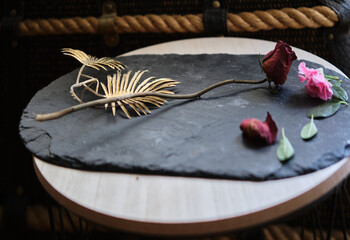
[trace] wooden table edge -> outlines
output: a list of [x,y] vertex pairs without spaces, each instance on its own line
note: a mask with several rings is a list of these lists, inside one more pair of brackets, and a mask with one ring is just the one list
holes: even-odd
[[70,211],[85,219],[104,226],[120,230],[139,234],[165,236],[193,236],[222,233],[231,231],[240,230],[248,227],[255,226],[278,219],[297,211],[321,198],[337,186],[346,178],[349,173],[350,165],[350,157],[343,159],[343,164],[328,178],[306,192],[279,204],[251,213],[239,216],[225,218],[212,221],[205,221],[189,223],[187,222],[168,223],[160,222],[149,222],[139,221],[131,219],[121,218],[102,213],[81,205],[69,199],[54,188],[41,173],[37,165],[37,161],[43,161],[33,155],[33,163],[36,174],[40,182],[49,195],[59,203]]
[[[46,178],[42,174],[37,164],[40,159],[34,157],[33,160],[35,171],[41,183],[47,192],[59,203],[74,213],[90,221],[112,228],[141,234],[152,235],[175,236],[185,236],[209,234],[216,234],[221,232],[232,231],[262,224],[285,216],[292,212],[298,211],[307,205],[312,203],[329,192],[335,187],[348,175],[350,167],[350,158],[343,159],[342,165],[337,168],[331,175],[313,187],[308,190],[303,192],[298,195],[279,204],[256,211],[252,213],[237,215],[233,217],[225,217],[209,221],[179,222],[169,222],[143,221],[114,216],[99,212],[75,202],[54,188]],[[154,46],[162,49],[156,53],[172,53],[173,49],[169,50],[168,42],[159,44],[133,51],[123,55],[145,54],[154,53]],[[196,38],[194,39],[180,40],[171,42],[171,48],[180,44],[197,44],[203,40],[216,41],[217,38]],[[220,40],[227,41],[236,40],[232,38],[220,38]],[[263,40],[257,40],[261,43],[266,44],[270,42]],[[226,47],[221,49],[221,47],[219,52],[227,52]],[[301,53],[308,53],[301,49],[295,49]],[[314,55],[323,63],[327,63],[322,59]],[[241,39],[239,40],[254,41],[251,39]],[[180,49],[176,49],[175,53]]]

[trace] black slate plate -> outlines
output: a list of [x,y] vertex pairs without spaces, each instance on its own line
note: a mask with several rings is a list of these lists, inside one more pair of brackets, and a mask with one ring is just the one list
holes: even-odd
[[[321,103],[321,100],[313,99],[307,95],[303,85],[298,81],[297,68],[300,61],[295,61],[290,71],[288,81],[277,94],[270,93],[267,83],[256,85],[231,84],[212,91],[195,100],[170,100],[161,108],[152,110],[152,114],[127,120],[120,110],[116,117],[102,109],[85,109],[52,121],[38,122],[33,119],[33,113],[46,113],[60,110],[76,104],[69,93],[69,87],[75,80],[78,70],[69,73],[56,80],[36,94],[23,112],[20,124],[20,135],[29,151],[41,159],[55,164],[79,169],[152,174],[255,180],[278,179],[300,175],[326,167],[350,155],[349,141],[350,137],[350,109],[344,106],[332,117],[321,120],[315,120],[319,132],[315,138],[306,142],[300,138],[300,132],[303,126],[310,121],[305,115],[309,108]],[[145,76],[168,77],[181,82],[174,91],[182,94],[194,92],[219,81],[232,78],[241,79],[260,80],[264,78],[255,55],[230,55],[226,54],[202,55],[148,55],[124,57],[119,59],[128,66],[128,70],[150,70]],[[280,130],[284,127],[287,136],[295,149],[295,156],[284,164],[277,159],[276,154],[280,132],[276,144],[269,146],[257,146],[246,141],[238,127],[244,118],[257,118],[264,121],[268,110],[270,112]],[[102,81],[108,72],[103,71],[97,72],[91,69],[87,71],[89,75],[99,76]],[[343,81],[342,86],[349,92],[350,86],[349,79],[340,76]],[[320,65],[306,61],[308,67],[318,68]],[[325,74],[340,75],[330,70],[326,69]]]

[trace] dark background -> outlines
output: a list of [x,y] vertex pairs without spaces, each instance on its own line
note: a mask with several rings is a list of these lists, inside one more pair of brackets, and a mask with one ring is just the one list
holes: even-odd
[[[211,33],[195,34],[155,34],[151,33],[135,34],[123,34],[119,36],[119,44],[113,47],[107,46],[102,35],[88,35],[83,34],[69,35],[21,37],[16,34],[16,22],[26,19],[83,17],[92,16],[99,17],[102,13],[101,7],[104,1],[100,0],[5,0],[0,3],[1,24],[0,67],[1,95],[2,107],[1,116],[2,120],[1,129],[2,136],[1,141],[2,158],[0,168],[0,239],[37,239],[41,237],[42,231],[48,231],[46,224],[33,224],[32,215],[28,216],[28,210],[40,206],[46,206],[48,197],[43,190],[34,173],[31,155],[21,142],[18,133],[18,126],[21,113],[35,92],[60,76],[80,66],[75,59],[61,55],[60,50],[65,47],[76,48],[98,57],[107,56],[112,57],[138,48],[172,40],[198,37],[217,36]],[[307,29],[297,30],[289,29],[285,30],[261,31],[253,33],[231,33],[226,36],[232,36],[264,39],[273,41],[282,40],[293,46],[309,51],[337,65],[337,60],[331,50],[327,46],[329,31],[325,29]],[[146,1],[142,0],[115,0],[118,16],[128,15],[163,14],[199,14],[212,5],[208,1],[188,0],[177,1],[165,0]],[[230,12],[237,13],[244,11],[264,10],[273,8],[278,9],[285,7],[310,7],[321,4],[317,1],[293,0],[280,1],[266,0],[231,0],[226,2]],[[345,72],[350,71],[342,66],[338,65]]]

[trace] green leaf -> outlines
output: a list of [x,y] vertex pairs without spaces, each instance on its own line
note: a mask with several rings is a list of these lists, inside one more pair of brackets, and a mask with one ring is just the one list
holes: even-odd
[[332,86],[339,86],[340,88],[342,81],[343,80],[339,80],[337,81],[332,83]]
[[332,88],[333,92],[333,97],[346,102],[348,100],[348,96],[346,91],[339,85],[333,84]]
[[316,126],[313,121],[313,114],[311,117],[311,121],[306,125],[302,128],[301,134],[301,138],[305,140],[306,140],[310,139],[316,135],[318,131]]
[[336,113],[339,109],[342,102],[343,103],[345,102],[333,99],[322,104],[308,110],[307,115],[310,119],[313,114],[314,118],[324,118],[329,117]]
[[325,76],[326,80],[330,81],[333,80],[337,80],[340,78],[337,76],[328,75],[324,74],[324,78]]
[[324,73],[323,68],[318,68],[317,70],[323,75],[324,75]]
[[284,132],[284,128],[282,128],[282,137],[279,143],[279,145],[277,151],[277,156],[280,161],[285,161],[291,158],[294,154],[294,149],[287,137],[286,137]]

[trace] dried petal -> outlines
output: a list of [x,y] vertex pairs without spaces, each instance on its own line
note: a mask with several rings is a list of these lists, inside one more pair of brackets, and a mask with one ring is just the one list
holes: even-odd
[[278,129],[274,121],[268,111],[267,115],[266,120],[263,122],[255,118],[246,119],[241,122],[240,128],[243,132],[245,136],[249,139],[254,141],[258,141],[263,140],[266,144],[270,144],[269,145],[274,143],[276,139],[278,131]]

